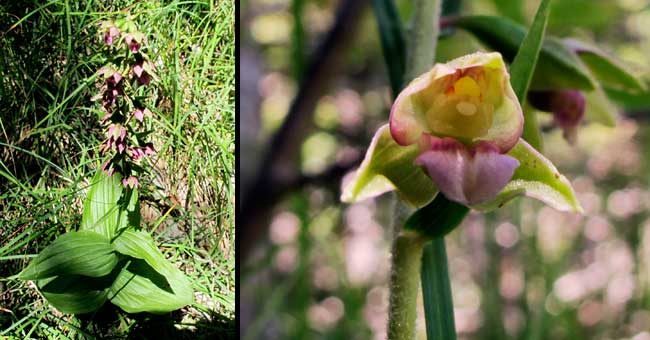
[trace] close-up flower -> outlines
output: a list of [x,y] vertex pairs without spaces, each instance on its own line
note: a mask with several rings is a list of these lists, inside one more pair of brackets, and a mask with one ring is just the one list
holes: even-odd
[[141,45],[142,40],[143,42],[143,35],[140,33],[127,33],[124,38],[129,50],[133,53],[135,53],[139,52]]
[[390,119],[390,132],[397,143],[404,146],[418,143],[420,152],[416,162],[424,167],[439,189],[450,199],[468,205],[481,203],[493,197],[507,184],[520,162],[506,154],[517,142],[522,133],[523,121],[522,110],[510,84],[507,69],[499,53],[483,53],[479,52],[450,61],[445,64],[437,64],[428,72],[415,79],[400,93],[392,107]]

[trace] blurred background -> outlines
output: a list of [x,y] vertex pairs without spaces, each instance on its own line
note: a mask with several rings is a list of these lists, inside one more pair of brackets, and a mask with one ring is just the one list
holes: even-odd
[[[376,128],[387,122],[391,99],[389,81],[370,1],[292,0],[249,0],[240,2],[241,187],[239,204],[242,266],[239,275],[241,304],[240,327],[244,338],[287,339],[319,338],[332,339],[384,339],[388,300],[391,194],[349,206],[339,202],[341,177],[358,165]],[[649,177],[650,155],[646,148],[650,143],[650,94],[627,95],[609,92],[618,109],[618,124],[613,128],[590,122],[580,127],[576,145],[569,145],[558,130],[550,128],[550,115],[538,114],[544,128],[545,154],[570,179],[585,210],[585,215],[561,213],[531,199],[517,199],[492,214],[471,213],[447,238],[457,333],[461,339],[650,339],[650,207]],[[554,0],[547,32],[560,37],[573,37],[597,44],[647,81],[650,60],[650,1],[638,0]],[[445,13],[501,15],[528,26],[540,1],[507,0],[445,1]],[[472,35],[460,31],[440,40],[436,58],[441,62],[483,48]],[[407,23],[412,11],[409,1],[396,1],[403,22]],[[418,339],[425,339],[424,313],[419,305]]]

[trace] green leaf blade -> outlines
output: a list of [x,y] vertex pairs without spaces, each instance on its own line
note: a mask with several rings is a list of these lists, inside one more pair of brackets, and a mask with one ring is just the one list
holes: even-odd
[[448,269],[448,263],[445,244],[444,237],[439,237],[426,244],[423,250],[421,276],[423,301],[431,301],[424,304],[424,309],[426,321],[426,327],[427,339],[456,339],[455,323],[450,279]]
[[123,188],[120,182],[120,177],[117,173],[111,176],[106,175],[102,170],[98,170],[93,179],[86,198],[84,202],[84,208],[80,230],[87,230],[94,231],[105,236],[106,238],[111,239],[115,234],[120,219],[120,214],[118,202],[122,194]]
[[617,88],[636,93],[647,90],[645,84],[631,71],[618,60],[601,50],[597,47],[582,41],[574,39],[564,39],[563,42],[566,46],[574,51],[578,56],[582,62],[586,64],[597,79],[604,85]]
[[109,274],[118,262],[119,258],[106,238],[101,235],[94,232],[86,231],[70,232],[63,235],[56,239],[52,244],[47,247],[34,259],[30,263],[27,268],[20,273],[19,278],[26,280],[37,280],[59,275],[82,275],[92,277],[100,277]]
[[166,260],[155,244],[151,236],[142,231],[126,230],[114,240],[113,245],[118,252],[136,258],[122,270],[111,287],[109,295],[110,301],[126,311],[132,313],[140,312],[163,313],[175,310],[192,303],[193,299],[193,290],[185,275],[177,268]]
[[[542,0],[539,6],[533,22],[530,29],[523,40],[515,57],[511,65],[511,84],[520,104],[524,103],[528,89],[534,73],[539,55],[544,39],[550,9],[549,4],[550,0]],[[541,148],[541,137],[534,111],[528,110],[524,112],[524,121],[523,138],[532,143],[535,148]]]
[[373,0],[371,3],[377,21],[381,43],[385,60],[390,60],[391,62],[386,63],[393,96],[396,97],[402,89],[403,78],[406,68],[405,62],[406,44],[403,34],[403,30],[396,7],[393,1],[379,0]]
[[102,277],[96,278],[78,275],[64,275],[36,281],[36,285],[43,296],[50,304],[63,313],[74,314],[80,314],[92,312],[100,308],[108,299],[109,289],[121,267],[116,266],[111,274]]
[[[588,70],[574,53],[569,50],[559,39],[549,36],[543,41],[530,87],[534,89],[565,88],[588,90],[594,89],[595,84],[593,78]],[[491,16],[464,16],[453,20],[452,24],[469,32],[490,48],[501,53],[505,59],[512,62],[526,36],[527,31],[525,27],[507,18]]]

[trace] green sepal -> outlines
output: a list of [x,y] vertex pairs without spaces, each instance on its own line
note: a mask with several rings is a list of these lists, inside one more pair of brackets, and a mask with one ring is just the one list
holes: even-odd
[[521,138],[516,146],[508,152],[509,156],[516,158],[520,163],[511,180],[495,198],[487,202],[471,207],[481,211],[488,211],[499,208],[517,196],[523,195],[537,199],[558,210],[582,213],[583,210],[568,179],[559,173],[551,162]]
[[142,231],[125,230],[114,240],[113,245],[118,252],[134,258],[120,273],[111,287],[109,297],[110,301],[127,312],[132,313],[140,312],[163,313],[175,310],[192,303],[193,299],[193,290],[185,275],[176,267],[167,261],[155,244],[153,238],[148,234]]
[[[531,89],[551,89],[566,88],[588,90],[592,90],[595,85],[592,75],[575,54],[568,49],[559,39],[547,36],[543,43],[531,85]],[[507,61],[513,60],[527,32],[525,27],[507,18],[491,16],[464,16],[451,21],[454,25],[470,32],[488,47],[500,52]]]
[[351,174],[352,178],[348,181],[344,179],[341,198],[343,202],[351,203],[375,196],[396,189],[403,200],[416,207],[424,206],[432,200],[438,191],[431,180],[421,168],[414,165],[414,161],[419,154],[418,145],[400,146],[394,141],[390,133],[388,124],[378,129],[358,170]]
[[51,244],[41,251],[39,255],[31,261],[29,265],[18,275],[21,280],[36,280],[61,275],[82,275],[92,277],[100,277],[109,274],[115,266],[119,259],[108,239],[97,233],[89,231],[68,232],[59,237]]

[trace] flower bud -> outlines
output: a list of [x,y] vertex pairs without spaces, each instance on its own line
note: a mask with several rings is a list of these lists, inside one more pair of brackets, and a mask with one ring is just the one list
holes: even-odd
[[583,94],[577,90],[570,89],[568,90],[531,91],[528,93],[528,100],[533,107],[539,110],[553,113],[554,123],[562,129],[564,138],[571,144],[575,143],[577,136],[577,128],[583,120],[585,113],[585,98]]

